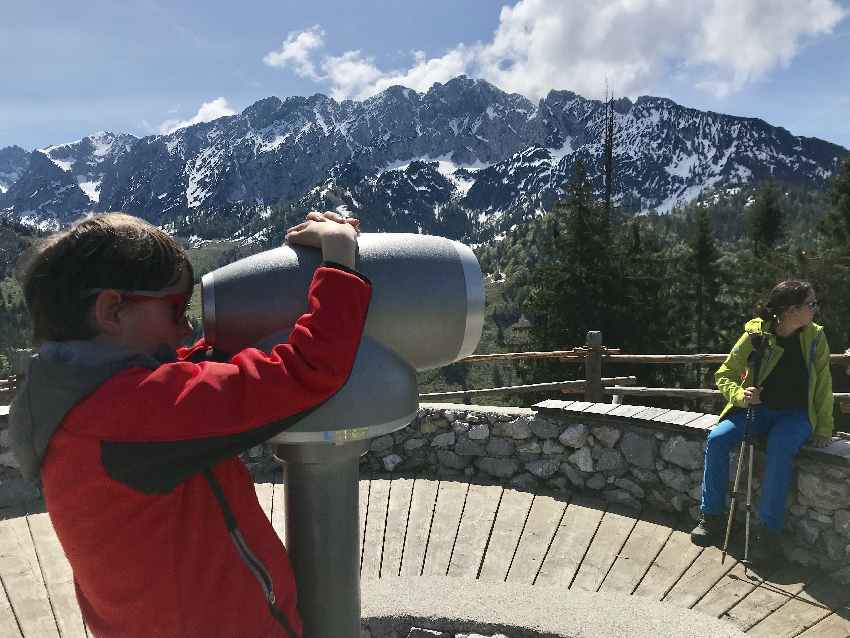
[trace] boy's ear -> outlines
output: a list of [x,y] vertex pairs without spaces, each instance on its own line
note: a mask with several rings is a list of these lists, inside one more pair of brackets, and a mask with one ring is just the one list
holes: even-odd
[[94,306],[94,316],[95,326],[98,333],[110,335],[117,335],[121,333],[121,328],[119,316],[122,301],[120,293],[114,290],[105,290],[98,293]]

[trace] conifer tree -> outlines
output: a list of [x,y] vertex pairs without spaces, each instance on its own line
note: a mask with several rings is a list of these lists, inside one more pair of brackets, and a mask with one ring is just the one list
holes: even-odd
[[843,163],[838,174],[834,177],[831,190],[831,208],[821,227],[821,231],[828,244],[847,247],[850,236],[850,156]]
[[591,184],[583,162],[576,160],[573,178],[568,186],[566,199],[556,204],[551,213],[553,231],[545,246],[541,246],[541,254],[533,274],[528,304],[528,313],[534,327],[532,332],[538,347],[557,349],[584,344],[587,330],[605,330],[609,324],[606,297],[612,288],[612,272],[606,255],[610,250],[610,230],[603,206],[594,201]]
[[714,345],[717,325],[717,308],[720,289],[720,275],[718,263],[720,257],[711,226],[711,220],[707,209],[701,206],[697,212],[694,231],[688,242],[690,257],[685,272],[689,275],[690,299],[693,303],[694,323],[695,330],[694,343],[698,352],[704,352],[709,344]]
[[749,232],[753,247],[753,253],[758,258],[766,257],[767,253],[778,245],[784,236],[783,221],[783,195],[778,185],[772,180],[765,183],[757,192],[749,214]]

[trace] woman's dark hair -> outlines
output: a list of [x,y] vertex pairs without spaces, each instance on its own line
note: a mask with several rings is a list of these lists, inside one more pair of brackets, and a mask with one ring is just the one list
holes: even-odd
[[185,251],[170,235],[141,219],[122,213],[103,213],[86,218],[36,244],[19,262],[17,271],[33,326],[33,341],[37,345],[47,340],[91,339],[97,334],[89,314],[97,296],[86,292],[95,289],[110,288],[122,290],[158,290],[175,285],[186,269],[192,281],[193,271]]
[[770,292],[767,299],[756,311],[757,316],[766,321],[772,321],[781,316],[784,311],[791,307],[803,304],[813,288],[810,283],[798,280],[787,280],[779,283]]

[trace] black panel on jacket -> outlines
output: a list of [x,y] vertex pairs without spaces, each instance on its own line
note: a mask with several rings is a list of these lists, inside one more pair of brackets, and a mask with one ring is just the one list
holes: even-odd
[[156,442],[131,442],[101,441],[101,460],[106,472],[113,479],[147,494],[165,494],[196,473],[260,444],[290,427],[317,409],[312,408],[282,420],[241,433],[218,437],[210,437],[187,440]]

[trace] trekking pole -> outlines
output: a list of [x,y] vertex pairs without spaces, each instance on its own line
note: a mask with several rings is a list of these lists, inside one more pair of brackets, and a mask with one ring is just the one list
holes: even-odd
[[[730,504],[730,509],[727,521],[721,557],[721,565],[724,564],[731,533],[737,502],[737,496],[739,488],[740,479],[745,450],[745,441],[742,441],[739,451],[736,473],[732,492],[732,496]],[[746,419],[748,423],[750,419],[751,408],[748,408]]]
[[[745,542],[743,563],[746,571],[749,560],[750,537],[752,506],[752,488],[754,453],[754,448],[752,432],[752,425],[754,418],[754,411],[753,406],[749,405],[747,411],[745,422],[744,436],[740,446],[736,473],[730,505],[730,510],[727,522],[720,564],[724,564],[732,529],[745,453],[748,460],[746,501],[745,506]],[[754,384],[758,382],[758,377],[763,354],[764,336],[761,341],[751,354]]]
[[751,509],[752,474],[753,459],[752,454],[752,444],[750,434],[750,427],[753,416],[753,407],[748,407],[745,424],[745,434],[740,446],[736,474],[733,487],[729,515],[727,521],[721,558],[721,564],[724,564],[734,519],[739,491],[741,477],[745,455],[748,455],[748,472],[747,491],[745,505],[745,549],[744,562],[746,563],[748,559]]

